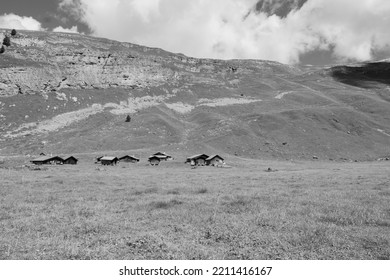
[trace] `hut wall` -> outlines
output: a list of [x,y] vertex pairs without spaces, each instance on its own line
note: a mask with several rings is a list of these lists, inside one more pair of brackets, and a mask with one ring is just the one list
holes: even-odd
[[217,165],[222,163],[223,161],[219,158],[217,157],[212,159],[207,163],[210,165]]
[[69,159],[65,161],[64,160],[64,164],[70,164],[74,165],[78,163],[77,162],[76,160],[72,158],[73,159]]

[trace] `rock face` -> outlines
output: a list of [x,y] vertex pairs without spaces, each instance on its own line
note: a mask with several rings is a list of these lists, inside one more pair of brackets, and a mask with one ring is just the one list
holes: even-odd
[[148,53],[151,49],[143,48],[130,44],[124,44],[90,37],[64,34],[31,32],[19,32],[18,35],[11,37],[12,43],[6,50],[2,58],[6,62],[0,71],[0,94],[4,96],[19,94],[49,93],[63,88],[80,89],[97,88],[102,89],[111,87],[134,88],[157,85],[172,82],[175,75],[174,71],[164,67],[156,60],[151,59]]

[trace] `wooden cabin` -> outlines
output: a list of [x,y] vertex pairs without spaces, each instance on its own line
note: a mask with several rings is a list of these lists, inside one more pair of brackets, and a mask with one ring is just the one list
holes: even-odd
[[119,161],[122,162],[128,162],[135,163],[140,161],[140,159],[134,156],[126,155],[124,156],[119,158]]
[[148,159],[149,163],[154,166],[155,165],[159,165],[160,161],[161,161],[160,157],[156,156],[150,156]]
[[213,155],[209,157],[204,161],[206,161],[206,165],[208,165],[215,166],[220,165],[224,163],[224,159],[221,156],[217,155]]
[[118,161],[118,158],[116,157],[108,156],[104,156],[100,158],[100,161],[102,165],[116,165]]
[[70,156],[63,159],[63,164],[67,164],[76,165],[78,161],[79,160],[74,157],[74,156]]
[[190,163],[192,165],[202,165],[202,166],[206,164],[206,160],[209,156],[205,154],[197,154],[199,155],[194,155],[186,159],[186,163]]
[[63,164],[63,160],[61,157],[57,156],[42,156],[40,157],[39,157],[30,161],[31,162],[34,164],[38,165],[49,164],[57,165],[58,164]]
[[173,157],[163,152],[158,152],[154,154],[151,156],[156,156],[160,158],[160,160],[173,160]]

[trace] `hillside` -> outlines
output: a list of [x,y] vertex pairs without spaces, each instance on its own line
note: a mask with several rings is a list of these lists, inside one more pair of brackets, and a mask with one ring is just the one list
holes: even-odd
[[[386,61],[356,65],[328,67],[321,69],[309,66],[301,67],[290,66],[271,61],[198,59],[157,49],[80,35],[60,33],[19,31],[11,40],[11,44],[0,57],[0,155],[48,153],[78,153],[123,150],[149,149],[183,153],[212,152],[252,158],[311,159],[315,156],[322,160],[370,160],[390,155],[390,95],[389,78],[390,64]],[[131,123],[124,122],[127,115],[131,116]],[[10,30],[1,30],[2,35]]]

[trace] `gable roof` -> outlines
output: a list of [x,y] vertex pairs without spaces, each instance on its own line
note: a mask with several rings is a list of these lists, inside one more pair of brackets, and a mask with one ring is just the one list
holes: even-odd
[[36,158],[30,161],[32,162],[36,161],[38,162],[42,162],[54,160],[59,159],[57,160],[63,161],[63,159],[61,157],[57,156],[43,156]]
[[195,160],[200,158],[204,158],[204,159],[208,158],[208,155],[204,154],[196,154],[198,155],[194,155],[187,158],[187,160]]
[[163,156],[169,156],[164,152],[157,152],[152,155],[154,156],[158,155]]
[[120,156],[119,160],[126,158],[131,158],[137,160],[138,160],[140,159],[134,156],[128,155],[126,155],[121,157]]
[[156,157],[160,159],[166,159],[170,157],[166,155],[152,155],[152,157]]
[[216,154],[217,155],[213,155],[207,158],[206,161],[209,161],[217,157],[218,157],[222,160],[224,160],[222,157]]
[[73,159],[72,158],[77,161],[79,160],[73,156],[69,156],[63,159],[63,161],[65,161],[69,159]]
[[100,160],[100,161],[104,160],[109,161],[119,160],[118,159],[117,157],[108,156],[103,156]]

